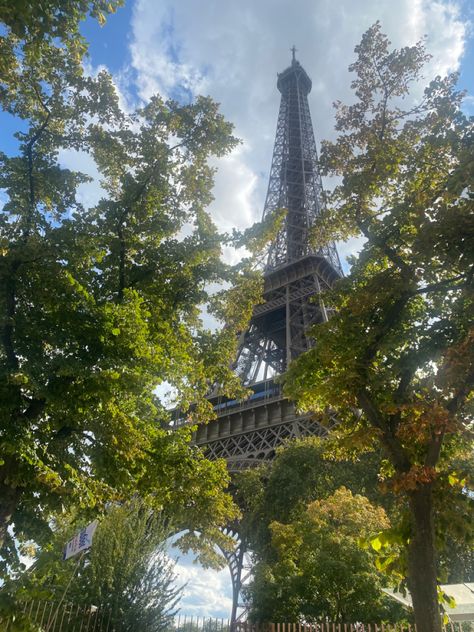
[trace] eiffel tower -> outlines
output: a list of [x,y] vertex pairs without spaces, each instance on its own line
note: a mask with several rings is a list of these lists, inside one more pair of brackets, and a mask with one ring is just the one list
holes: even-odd
[[[255,307],[248,329],[241,336],[235,369],[252,392],[248,400],[238,401],[216,396],[210,398],[216,413],[215,421],[198,426],[193,442],[204,448],[209,459],[225,458],[232,473],[273,458],[276,448],[289,439],[313,435],[324,436],[328,431],[311,415],[297,414],[293,403],[284,397],[275,377],[284,373],[291,361],[315,344],[308,331],[313,325],[327,320],[332,310],[324,304],[323,294],[342,276],[341,264],[334,244],[314,246],[310,241],[310,229],[324,205],[317,152],[307,97],[312,87],[310,78],[295,57],[296,50],[293,46],[291,65],[278,76],[277,85],[281,98],[269,183],[263,216],[282,208],[287,210],[285,222],[270,248],[264,272],[264,302]],[[232,630],[239,618],[239,595],[243,581],[242,572],[245,546],[236,529],[228,531],[236,543],[234,551],[226,554],[231,574],[233,590]]]
[[307,97],[312,85],[310,78],[296,59],[294,46],[292,64],[278,76],[277,88],[282,93],[268,189],[263,216],[281,208],[287,209],[286,219],[270,249],[264,272],[264,302],[255,307],[248,329],[242,334],[235,366],[244,383],[253,391],[249,399],[240,401],[217,397],[211,398],[217,417],[215,421],[199,426],[194,439],[195,444],[205,447],[208,458],[225,458],[231,473],[272,458],[275,449],[289,438],[324,434],[325,430],[310,416],[297,415],[293,403],[284,398],[274,378],[284,372],[291,361],[315,344],[308,332],[312,325],[328,320],[331,310],[324,304],[323,293],[343,275],[335,245],[312,246],[309,237],[311,227],[323,208],[322,184],[318,166],[318,158]]

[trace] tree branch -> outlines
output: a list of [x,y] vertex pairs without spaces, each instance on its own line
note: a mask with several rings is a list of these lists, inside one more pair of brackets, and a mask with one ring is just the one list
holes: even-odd
[[[433,292],[444,289],[454,283],[460,280],[465,278],[469,273],[464,273],[454,277],[435,283],[425,286],[413,291],[413,295],[423,294]],[[462,287],[461,285],[456,287]]]
[[47,126],[51,117],[51,112],[49,111],[43,123],[26,145],[26,149],[28,169],[29,195],[28,206],[28,210],[26,218],[26,225],[23,234],[23,242],[26,242],[30,234],[33,220],[36,203],[35,196],[35,182],[33,172],[33,148],[36,143],[41,137]]
[[474,387],[474,368],[471,368],[471,370],[468,374],[462,386],[453,396],[446,406],[447,410],[452,414],[455,414],[464,404],[467,398],[470,394]]
[[10,371],[17,371],[19,367],[19,362],[15,351],[14,338],[14,320],[16,309],[16,278],[17,272],[20,266],[20,259],[14,259],[11,263],[10,269],[4,285],[5,299],[5,317],[1,337],[6,356],[7,364]]
[[364,412],[372,426],[382,431],[382,441],[391,455],[392,461],[399,472],[408,472],[411,466],[410,461],[400,442],[388,427],[373,401],[367,387],[362,387],[357,393],[357,400],[359,406]]

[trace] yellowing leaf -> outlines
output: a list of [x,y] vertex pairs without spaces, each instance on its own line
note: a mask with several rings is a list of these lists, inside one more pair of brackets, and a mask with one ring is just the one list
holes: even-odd
[[377,535],[377,537],[371,540],[370,543],[372,547],[375,551],[380,551],[382,547],[382,543],[379,537]]

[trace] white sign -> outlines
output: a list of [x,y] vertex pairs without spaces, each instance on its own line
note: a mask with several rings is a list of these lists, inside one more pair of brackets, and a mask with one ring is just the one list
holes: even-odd
[[95,520],[77,534],[65,545],[63,553],[63,560],[66,560],[75,555],[91,547],[93,536],[98,525],[98,521]]

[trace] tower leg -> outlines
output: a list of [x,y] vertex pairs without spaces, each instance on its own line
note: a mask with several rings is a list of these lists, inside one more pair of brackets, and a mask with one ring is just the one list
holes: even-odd
[[236,547],[233,552],[226,555],[231,575],[233,594],[233,599],[230,623],[230,632],[236,632],[238,624],[245,612],[239,612],[239,609],[243,607],[241,600],[242,574],[244,562],[245,548],[245,543],[241,540],[239,540]]

